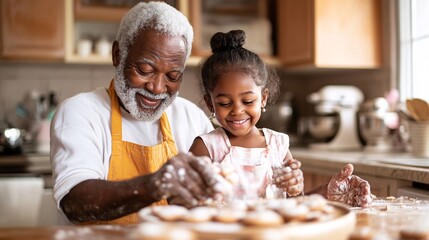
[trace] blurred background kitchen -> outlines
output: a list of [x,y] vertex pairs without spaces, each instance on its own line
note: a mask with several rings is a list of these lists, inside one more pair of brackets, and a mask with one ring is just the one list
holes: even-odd
[[[242,29],[247,33],[246,47],[258,53],[268,63],[277,68],[282,80],[281,95],[274,106],[270,106],[258,124],[290,134],[292,152],[297,159],[302,160],[308,188],[318,181],[324,180],[341,166],[322,158],[327,155],[349,162],[375,159],[369,165],[355,164],[357,172],[369,178],[374,192],[381,195],[414,194],[426,198],[429,180],[429,151],[427,145],[429,132],[420,136],[418,152],[411,152],[409,123],[424,123],[429,119],[425,117],[429,86],[429,1],[425,0],[174,0],[166,2],[182,11],[191,21],[195,34],[192,56],[188,62],[180,94],[205,109],[198,87],[198,63],[209,54],[209,40],[214,32]],[[49,155],[49,124],[56,107],[61,101],[80,92],[92,90],[100,86],[107,87],[114,74],[110,54],[111,44],[122,15],[139,0],[0,0],[1,33],[0,38],[0,174],[0,216],[14,213],[17,220],[13,222],[0,218],[0,226],[21,224],[26,225],[47,225],[56,224],[55,212],[51,198],[51,188]],[[11,206],[14,200],[16,206],[28,206],[24,222]],[[421,98],[426,105],[408,104],[406,99]],[[14,183],[27,190],[17,192]],[[420,119],[409,109],[414,109],[422,115]],[[402,173],[397,166],[409,166]],[[429,131],[423,124],[418,132]],[[387,165],[381,165],[387,159],[394,159]],[[43,197],[30,199],[26,195]],[[326,161],[316,165],[317,160]],[[381,164],[374,167],[375,160]]]

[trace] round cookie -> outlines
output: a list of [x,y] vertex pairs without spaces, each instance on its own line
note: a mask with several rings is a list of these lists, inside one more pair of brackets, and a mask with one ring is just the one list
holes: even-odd
[[153,215],[153,211],[152,207],[145,207],[138,212],[138,216],[141,221],[146,222],[161,222],[161,219]]
[[301,221],[306,220],[307,216],[307,215],[310,211],[308,207],[309,206],[303,205],[305,204],[300,204],[293,208],[281,209],[280,208],[279,213],[283,216],[286,221]]
[[290,198],[286,199],[271,199],[265,202],[265,204],[264,204],[267,209],[275,211],[279,211],[282,209],[288,209],[293,208],[297,206],[297,202],[295,198]]
[[263,227],[270,227],[282,225],[284,222],[282,216],[275,212],[271,210],[257,210],[259,211],[254,211],[250,212],[243,218],[243,222],[245,225]]
[[136,227],[134,231],[130,233],[131,239],[140,240],[140,239],[149,240],[173,240],[177,239],[186,240],[192,240],[197,239],[193,232],[184,228],[176,227],[171,225],[160,223],[141,223]]
[[314,211],[322,211],[327,204],[327,200],[321,195],[317,194],[313,194],[308,196],[303,203],[311,210]]
[[186,208],[181,206],[175,205],[168,205],[166,206],[156,206],[152,207],[152,211],[154,215],[165,221],[175,221],[183,219],[183,217],[190,211]]
[[188,222],[198,223],[202,222],[206,222],[210,221],[217,212],[218,211],[216,208],[203,206],[201,206],[190,209],[188,212],[182,219]]
[[241,209],[243,208],[225,207],[227,208],[222,208],[218,210],[217,214],[214,216],[214,220],[224,223],[233,223],[241,221],[246,215],[246,210]]

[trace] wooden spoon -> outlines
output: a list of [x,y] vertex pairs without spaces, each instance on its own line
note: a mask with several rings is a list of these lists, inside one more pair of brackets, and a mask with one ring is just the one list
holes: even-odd
[[417,98],[412,98],[414,99],[407,99],[406,102],[407,109],[415,120],[418,121],[425,121],[429,120],[429,106],[427,102],[421,99]]
[[414,121],[419,121],[419,117],[415,111],[414,108],[414,104],[413,106],[412,101],[411,99],[407,99],[406,102],[406,107],[409,114]]

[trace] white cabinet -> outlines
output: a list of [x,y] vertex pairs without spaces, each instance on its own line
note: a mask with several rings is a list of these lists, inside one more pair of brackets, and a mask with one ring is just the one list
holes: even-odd
[[39,211],[37,226],[49,226],[64,225],[64,223],[62,219],[59,215],[57,210],[56,205],[53,199],[53,190],[50,188],[48,188],[43,190],[42,198]]

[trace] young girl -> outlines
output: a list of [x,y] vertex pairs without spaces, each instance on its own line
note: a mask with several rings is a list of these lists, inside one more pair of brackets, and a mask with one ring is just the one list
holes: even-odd
[[195,139],[190,149],[194,155],[211,157],[212,161],[233,166],[240,177],[235,192],[235,198],[246,199],[277,197],[284,195],[296,196],[303,192],[303,174],[300,168],[300,162],[293,159],[289,149],[289,138],[286,134],[277,132],[266,128],[259,129],[255,126],[268,104],[274,102],[279,92],[279,78],[276,73],[265,65],[258,55],[244,48],[245,34],[241,29],[226,33],[215,33],[210,42],[213,54],[205,61],[202,67],[202,84],[205,102],[210,110],[222,127],[216,129],[209,133],[201,135]]

